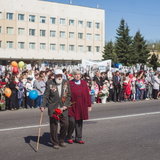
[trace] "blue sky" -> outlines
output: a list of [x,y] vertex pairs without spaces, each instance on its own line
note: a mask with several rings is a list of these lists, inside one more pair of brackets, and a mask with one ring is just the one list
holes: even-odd
[[[72,0],[72,4],[75,5],[80,5],[88,7],[92,7],[96,8],[98,3],[99,8],[103,9],[105,10],[106,18],[106,23],[105,21],[106,30],[105,28],[106,34],[106,41],[115,40],[116,33],[116,29],[119,27],[120,21],[123,18],[125,20],[129,27],[131,36],[134,36],[137,31],[139,30],[144,38],[145,40],[153,42],[158,41],[160,40],[160,0]],[[51,1],[69,4],[69,0],[48,0]]]

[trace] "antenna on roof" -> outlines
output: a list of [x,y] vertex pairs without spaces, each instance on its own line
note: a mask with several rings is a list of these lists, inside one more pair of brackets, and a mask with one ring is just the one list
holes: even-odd
[[70,4],[72,4],[72,0],[70,0]]
[[97,8],[99,8],[99,4],[97,4]]

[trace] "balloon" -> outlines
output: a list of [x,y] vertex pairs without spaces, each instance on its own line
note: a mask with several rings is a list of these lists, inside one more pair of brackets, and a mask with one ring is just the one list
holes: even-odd
[[114,65],[115,68],[118,68],[118,64],[116,62]]
[[90,93],[92,94],[90,95],[94,95],[95,94],[95,90],[92,89]]
[[33,90],[29,91],[29,97],[30,99],[35,100],[38,96],[38,92],[36,90]]
[[13,67],[12,71],[13,73],[17,73],[18,71],[18,67]]
[[121,68],[122,66],[122,64],[121,63],[117,63],[113,65],[116,67],[114,68]]
[[11,63],[12,67],[17,67],[18,65],[16,61],[12,61]]
[[22,61],[21,60],[18,64],[19,68],[23,68],[24,66],[24,62]]
[[10,97],[12,92],[10,88],[5,88],[4,93],[6,97]]

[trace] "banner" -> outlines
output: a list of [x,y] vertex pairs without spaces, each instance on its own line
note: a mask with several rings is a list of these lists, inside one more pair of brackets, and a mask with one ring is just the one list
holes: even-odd
[[88,66],[93,68],[94,71],[94,69],[98,69],[102,72],[105,72],[107,70],[111,70],[111,60],[100,61],[100,62],[86,60],[82,60],[82,65],[83,67],[87,67]]

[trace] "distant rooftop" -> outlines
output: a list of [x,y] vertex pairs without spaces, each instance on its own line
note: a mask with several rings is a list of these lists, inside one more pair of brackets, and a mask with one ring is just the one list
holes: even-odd
[[[88,6],[78,5],[71,3],[74,1],[72,0],[66,0],[66,3],[56,2],[53,0],[37,0],[40,1],[51,2],[60,4],[64,4],[69,5],[78,6],[90,8],[97,9],[103,9],[101,8],[100,8],[98,4],[97,3],[97,7],[92,7]],[[67,4],[67,2],[68,2],[68,3]]]

